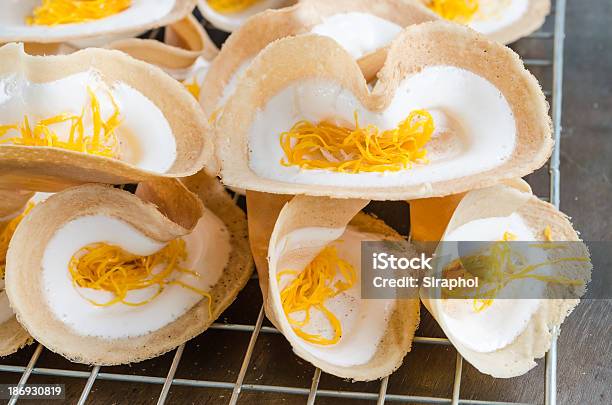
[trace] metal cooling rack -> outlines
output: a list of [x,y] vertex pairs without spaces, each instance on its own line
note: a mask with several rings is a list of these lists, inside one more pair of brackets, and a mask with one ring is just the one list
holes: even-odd
[[[26,384],[32,374],[53,377],[87,379],[77,404],[85,404],[96,381],[101,380],[134,383],[142,383],[162,385],[162,389],[157,401],[158,405],[165,404],[171,387],[187,387],[225,390],[231,393],[229,404],[236,405],[242,392],[261,392],[303,396],[308,405],[313,405],[318,397],[328,397],[346,400],[371,400],[380,405],[391,402],[427,404],[476,405],[525,405],[520,403],[471,400],[461,399],[462,357],[457,353],[456,357],[452,398],[387,394],[388,376],[381,381],[378,393],[318,389],[321,373],[321,369],[315,369],[310,389],[260,384],[248,384],[244,382],[259,334],[276,334],[281,333],[273,327],[263,326],[264,311],[262,306],[253,325],[216,323],[210,328],[238,333],[250,333],[250,339],[236,379],[234,383],[217,381],[174,378],[186,345],[182,345],[175,350],[173,360],[165,378],[141,375],[106,373],[97,365],[89,371],[79,371],[57,368],[40,368],[35,366],[44,348],[38,343],[27,365],[19,366],[0,364],[0,373],[21,373],[19,384]],[[550,91],[545,91],[546,96],[552,99],[552,116],[554,128],[555,147],[549,164],[550,194],[547,199],[558,208],[560,201],[560,146],[563,86],[563,70],[566,0],[557,0],[550,18],[554,18],[554,27],[552,31],[537,32],[526,38],[553,44],[553,59],[544,58],[524,59],[526,67],[540,67],[552,70],[552,87]],[[554,330],[552,344],[545,361],[545,405],[555,405],[557,389],[557,346],[556,337],[559,330]],[[414,343],[418,345],[427,345],[450,346],[449,340],[444,338],[422,337],[415,337]],[[20,398],[14,395],[9,401],[9,405],[15,405]]]

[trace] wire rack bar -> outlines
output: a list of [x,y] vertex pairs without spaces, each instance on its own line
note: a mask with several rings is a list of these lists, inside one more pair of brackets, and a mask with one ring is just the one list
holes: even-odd
[[560,181],[561,177],[560,168],[560,150],[562,126],[563,81],[564,42],[565,36],[565,28],[566,0],[557,0],[557,7],[558,12],[555,15],[555,31],[553,57],[554,58],[553,75],[553,95],[552,105],[553,133],[555,144],[549,166],[549,171],[551,179],[550,188],[551,203],[559,209],[560,203]]
[[78,402],[78,405],[83,405],[85,404],[93,386],[98,375],[100,370],[100,366],[94,366],[92,370],[85,386],[82,392]]
[[462,357],[457,351],[456,358],[456,363],[454,381],[452,397],[452,405],[458,405],[460,401],[460,390],[462,374]]
[[[253,332],[255,328],[255,325],[235,324],[215,323],[208,329],[219,330],[233,331],[244,332]],[[451,345],[450,341],[445,338],[421,337],[417,336],[412,340],[416,343],[419,343],[437,345]],[[277,329],[273,327],[266,326],[262,326],[260,330],[261,333],[274,334],[280,334],[281,332]],[[0,366],[0,371],[2,370],[2,366]]]
[[[224,330],[244,332],[253,332],[256,326],[252,325],[238,324],[233,324],[215,323],[208,329],[219,330]],[[417,336],[412,340],[416,343],[420,343],[438,345],[451,345],[450,341],[445,338],[421,337]],[[277,329],[273,327],[266,326],[262,326],[260,330],[261,333],[276,334],[282,333]]]
[[161,391],[160,395],[158,399],[157,405],[163,405],[167,398],[168,394],[173,382],[174,377],[183,354],[185,346],[183,343],[176,351],[170,368]]
[[523,59],[525,66],[540,66],[545,67],[552,66],[553,62],[552,60],[548,59]]
[[[41,344],[37,344],[37,346],[32,356],[29,361],[28,365],[25,367],[18,383],[18,387],[19,386],[26,384],[38,359],[42,353],[43,347]],[[19,397],[19,393],[12,395],[7,405],[15,405]]]
[[[125,374],[103,373],[98,372],[100,367],[95,367],[93,372],[40,368],[31,368],[30,373],[36,375],[78,378],[87,379],[90,386],[84,390],[80,400],[86,400],[95,379],[120,382],[153,384],[165,386],[168,382],[168,378]],[[376,400],[378,404],[384,404],[384,401],[395,402],[408,402],[424,404],[454,404],[453,399],[419,396],[386,394],[388,377],[381,382],[381,387],[378,394],[374,393],[328,390],[316,390],[316,396],[323,397],[354,399],[367,399]],[[243,391],[276,393],[306,396],[311,397],[313,389],[290,387],[253,384],[241,384],[224,382],[183,379],[171,379],[171,385],[198,388],[211,388],[231,390],[235,391],[237,386]],[[465,400],[458,400],[456,404],[493,405],[522,405],[517,403]],[[20,373],[24,373],[27,367],[17,366],[1,366],[0,371]],[[312,383],[316,380],[317,387],[321,372],[318,368]],[[176,353],[174,359],[178,359]]]
[[[556,6],[553,53],[554,62],[553,69],[553,90],[552,111],[554,138],[555,144],[551,158],[549,167],[550,179],[550,201],[555,207],[560,208],[561,177],[560,166],[560,152],[562,125],[563,79],[566,6],[566,0],[557,0]],[[556,405],[557,401],[557,337],[559,333],[559,329],[556,325],[552,331],[552,338],[550,350],[546,353],[545,368],[545,405]]]
[[[215,323],[208,329],[217,330],[221,330],[243,332],[253,332],[255,328],[255,325],[233,324]],[[280,334],[280,331],[273,327],[262,326],[260,330],[261,333]]]
[[238,377],[235,385],[233,389],[232,395],[230,401],[230,405],[234,405],[237,403],[243,384],[244,378],[246,374],[252,355],[258,336],[262,326],[264,315],[264,309],[263,304],[260,309],[258,317],[248,345]]
[[314,405],[316,399],[318,386],[319,384],[321,374],[321,370],[317,367],[314,372],[311,387],[309,392],[307,401],[307,405]]
[[387,376],[382,379],[380,387],[377,401],[377,405],[384,405],[384,404],[386,400],[386,396],[388,385],[389,376]]
[[537,40],[546,39],[552,39],[554,35],[554,33],[552,32],[538,32],[534,33],[523,38],[526,39],[539,39]]

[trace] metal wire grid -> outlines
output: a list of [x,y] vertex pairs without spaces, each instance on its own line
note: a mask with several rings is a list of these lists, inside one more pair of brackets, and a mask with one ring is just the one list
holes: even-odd
[[[388,376],[381,381],[378,393],[318,389],[321,371],[318,367],[314,372],[310,389],[259,384],[245,384],[244,381],[258,337],[260,333],[280,333],[276,328],[263,326],[264,310],[262,305],[254,325],[214,323],[210,329],[247,333],[252,334],[235,383],[212,381],[174,378],[182,357],[185,343],[176,349],[170,368],[165,378],[159,377],[101,372],[100,366],[94,366],[90,372],[61,369],[37,368],[36,363],[44,349],[39,343],[26,366],[0,365],[0,372],[21,373],[19,385],[26,384],[31,374],[47,376],[88,379],[78,401],[78,405],[85,404],[96,380],[101,380],[156,384],[163,386],[157,402],[158,405],[165,404],[171,387],[178,386],[231,390],[230,405],[235,405],[243,391],[301,395],[307,397],[307,405],[313,405],[318,397],[330,397],[340,399],[355,399],[376,401],[377,405],[382,405],[388,402],[405,402],[426,404],[477,405],[527,405],[518,403],[484,401],[461,399],[460,394],[463,358],[457,353],[456,358],[453,389],[451,398],[387,394]],[[544,93],[552,98],[552,112],[555,146],[549,165],[550,185],[550,202],[558,208],[560,203],[560,145],[563,85],[563,70],[566,0],[557,0],[554,11],[554,32],[538,32],[527,37],[534,40],[553,40],[553,59],[524,59],[525,66],[551,67],[553,72],[552,90]],[[557,340],[558,328],[552,331],[554,337],[545,361],[545,405],[556,405]],[[414,344],[438,345],[451,346],[447,338],[415,337]],[[20,397],[15,394],[9,401],[9,405],[15,405]]]

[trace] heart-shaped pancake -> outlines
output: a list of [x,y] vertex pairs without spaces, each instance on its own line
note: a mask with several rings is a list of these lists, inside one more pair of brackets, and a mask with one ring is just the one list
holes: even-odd
[[524,176],[545,164],[552,150],[551,124],[547,103],[538,82],[524,67],[518,56],[508,48],[460,25],[443,22],[430,22],[409,27],[393,42],[374,89],[370,91],[358,65],[335,41],[319,36],[304,36],[282,39],[263,50],[243,75],[215,127],[215,150],[222,180],[228,186],[279,194],[298,194],[382,200],[402,200],[450,195],[495,184],[503,180]]

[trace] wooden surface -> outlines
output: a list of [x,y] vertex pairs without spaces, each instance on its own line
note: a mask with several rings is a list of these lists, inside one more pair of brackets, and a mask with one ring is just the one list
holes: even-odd
[[[612,23],[612,2],[608,0],[570,0],[568,4],[563,133],[561,156],[562,186],[562,209],[570,215],[585,240],[612,240],[612,113]],[[562,405],[612,405],[612,301],[584,301],[563,325],[559,343],[558,386],[558,403]],[[250,337],[249,333],[211,330],[188,343],[175,378],[235,382]],[[390,379],[387,393],[432,396],[449,398],[452,390],[456,351],[451,347],[416,345],[402,366]],[[289,386],[309,389],[314,370],[312,366],[293,355],[287,341],[279,334],[260,334],[244,383]],[[508,380],[500,380],[482,375],[468,364],[464,363],[460,398],[468,399],[543,403],[544,368],[542,360],[539,366],[524,376]],[[162,385],[96,380],[88,404],[155,404]],[[256,280],[252,280],[236,301],[221,318],[220,322],[254,324],[262,300]],[[231,390],[175,387],[170,390],[169,404],[223,404],[229,401]],[[166,377],[174,352],[153,360],[128,366],[102,368],[101,372]],[[406,207],[393,203],[376,203],[370,208],[405,235],[408,229]],[[243,392],[238,403],[304,404],[307,397],[299,396]],[[378,392],[379,383],[352,383],[323,374],[319,385],[319,389]],[[31,383],[64,383],[67,387],[67,403],[76,403],[86,380],[73,378],[54,378],[32,375]],[[89,371],[89,367],[72,364],[45,349],[36,367]],[[512,47],[526,57],[541,57],[544,50],[551,56],[549,41],[523,40]],[[548,195],[548,174],[546,168],[528,178],[538,195]],[[418,336],[443,336],[425,309]],[[34,349],[30,347],[12,356],[0,360],[0,364],[26,365]],[[550,68],[533,68],[545,88],[549,91],[552,78]],[[318,398],[316,404],[359,404],[365,401]],[[18,373],[0,373],[0,383],[14,383],[20,379]],[[550,31],[553,25],[548,21],[544,31]],[[40,400],[19,402],[41,404]]]

